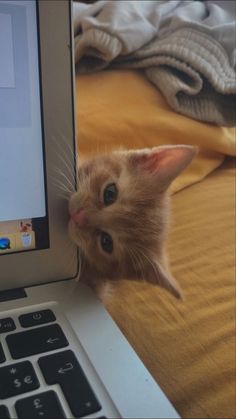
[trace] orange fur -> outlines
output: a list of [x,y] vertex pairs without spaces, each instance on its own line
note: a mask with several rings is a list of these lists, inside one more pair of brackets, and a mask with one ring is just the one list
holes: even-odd
[[[82,209],[86,216],[86,226],[77,225],[71,218],[69,225],[69,233],[72,239],[79,247],[81,258],[81,280],[87,283],[96,290],[99,295],[103,296],[104,285],[123,279],[134,280],[145,280],[153,284],[162,286],[168,290],[177,298],[181,298],[181,290],[169,271],[165,244],[168,227],[169,213],[169,198],[167,190],[169,185],[178,174],[189,164],[196,153],[196,148],[189,146],[167,146],[135,151],[121,151],[96,157],[84,163],[79,169],[78,182],[78,191],[71,196],[69,203],[70,214],[78,213]],[[114,182],[118,190],[117,200],[109,206],[104,205],[103,198],[104,187]],[[109,233],[113,240],[113,253],[105,253],[100,244],[101,230]]]

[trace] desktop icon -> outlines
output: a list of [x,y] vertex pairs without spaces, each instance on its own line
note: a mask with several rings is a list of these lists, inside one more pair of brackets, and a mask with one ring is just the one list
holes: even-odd
[[2,250],[6,250],[11,249],[11,243],[9,238],[5,237],[0,237],[0,251]]

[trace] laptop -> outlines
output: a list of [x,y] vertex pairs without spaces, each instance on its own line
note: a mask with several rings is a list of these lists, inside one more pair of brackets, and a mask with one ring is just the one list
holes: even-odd
[[179,418],[178,414],[152,377],[95,295],[85,286],[77,281],[78,266],[77,249],[69,240],[67,231],[68,217],[67,202],[64,196],[65,190],[76,191],[76,145],[73,86],[74,81],[73,60],[72,6],[70,1],[0,0],[0,247],[0,418],[118,418]]

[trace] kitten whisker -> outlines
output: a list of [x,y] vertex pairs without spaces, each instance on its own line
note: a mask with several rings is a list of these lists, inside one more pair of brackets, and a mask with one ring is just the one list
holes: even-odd
[[71,258],[69,260],[67,266],[67,267],[70,272],[71,267],[77,263],[75,263],[76,261],[76,257],[74,253]]
[[[132,249],[133,255],[136,262],[137,266],[140,271],[141,278],[140,278],[144,283],[145,281],[143,270],[143,264],[142,260],[140,256],[135,250],[136,249]],[[136,274],[137,272],[136,268],[135,266]]]
[[53,181],[52,179],[52,184],[55,184],[53,185],[59,188],[59,189],[68,193],[68,194],[72,193],[70,189],[64,184],[60,182],[55,179]]
[[140,247],[139,250],[142,256],[143,256],[153,269],[154,273],[156,276],[157,278],[159,275],[159,273],[157,268],[149,256],[142,251]]
[[57,173],[67,181],[68,186],[70,186],[72,191],[74,191],[74,185],[73,185],[71,180],[59,169],[58,168],[54,168],[54,171]]
[[59,197],[66,201],[69,201],[69,197],[58,192],[57,195]]
[[61,194],[63,196],[67,198],[68,199],[70,198],[71,194],[70,192],[59,185],[55,183],[54,184],[55,188],[56,186],[56,192]]
[[[63,159],[63,163],[67,162],[68,166],[69,169],[70,167],[71,172],[74,173],[74,168],[72,163],[74,155],[71,155],[71,160],[69,157],[66,153],[65,150],[57,139],[53,136],[52,135],[52,140],[54,144],[55,147],[54,147],[53,151],[56,151],[57,155],[62,159],[62,155],[65,159],[65,162]],[[56,147],[60,148],[61,152],[60,154]]]
[[141,272],[141,276],[142,282],[146,282],[145,274],[144,273],[144,267],[145,269],[144,264],[144,263],[141,257],[142,256],[139,256],[140,268]]
[[58,157],[61,161],[63,165],[65,165],[68,171],[69,176],[72,178],[74,178],[76,174],[73,166],[71,162],[70,161],[70,166],[66,159],[64,159],[60,153],[56,150],[55,150],[58,156]]
[[61,131],[57,131],[59,132],[52,135],[52,137],[53,141],[56,142],[58,141],[58,137],[61,141],[63,141],[66,146],[67,146],[69,151],[72,154],[70,155],[74,155],[74,153],[72,149],[68,143],[67,138]]
[[[60,169],[56,167],[51,167],[49,172],[48,175],[49,176],[51,180],[55,181],[63,185],[64,186],[68,187],[68,185],[64,183],[64,179],[63,178],[63,182],[62,184],[61,174],[61,172],[62,174],[61,169]],[[58,175],[59,173],[60,177]]]
[[67,193],[69,195],[73,194],[72,193],[72,192],[67,186],[62,183],[61,183],[56,179],[53,177],[51,179],[52,184],[61,191]]
[[69,201],[70,197],[71,194],[64,190],[59,187],[57,186],[59,185],[54,185],[56,188],[56,193],[58,197],[62,198],[67,201]]
[[[76,151],[76,146],[73,150],[71,144],[70,145],[66,139],[66,137],[62,134],[60,134],[61,137],[64,142],[65,146],[66,145],[69,152],[71,156],[72,160],[74,159]],[[76,168],[78,172],[79,166],[78,168],[79,161],[78,163],[78,158],[76,158]],[[75,140],[76,142],[76,139]]]
[[70,143],[68,143],[67,139],[63,133],[61,133],[59,134],[62,140],[66,146],[68,150],[72,157],[73,156],[74,156],[75,153],[73,152],[75,151],[72,147]]
[[78,277],[77,281],[79,281],[81,277],[82,266],[82,262],[81,253],[80,249],[78,249],[78,272],[77,279]]
[[132,252],[131,249],[127,248],[127,251],[129,256],[131,260],[131,262],[135,271],[137,278],[138,276],[137,268],[136,266],[136,262]]

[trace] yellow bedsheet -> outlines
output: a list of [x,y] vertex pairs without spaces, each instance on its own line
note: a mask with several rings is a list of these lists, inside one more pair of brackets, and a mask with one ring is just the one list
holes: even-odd
[[108,310],[154,377],[171,400],[182,417],[188,419],[236,419],[236,383],[235,298],[235,161],[231,158],[203,181],[181,191],[173,196],[173,220],[169,242],[170,259],[172,272],[180,284],[185,295],[185,302],[176,301],[164,291],[148,284],[121,282],[107,305]]
[[158,91],[145,77],[141,72],[114,70],[94,74],[77,76],[77,112],[79,153],[81,158],[103,151],[108,151],[122,147],[126,149],[133,148],[153,147],[164,144],[192,144],[200,147],[200,152],[198,158],[194,160],[187,170],[173,183],[172,188],[174,192],[181,189],[202,179],[223,162],[225,155],[236,155],[235,140],[235,129],[214,126],[196,121],[177,113],[172,110]]
[[227,155],[235,155],[235,131],[198,122],[173,112],[158,92],[141,74],[130,71],[108,71],[97,74],[77,76],[77,113],[79,148],[80,157],[85,158],[100,151],[109,151],[118,147],[131,148],[152,147],[161,144],[179,143],[194,144],[200,146],[200,155],[173,185],[173,192],[191,184],[196,183],[173,196],[173,218],[169,241],[169,247],[171,270],[180,284],[185,296],[185,302],[176,301],[164,291],[151,285],[124,281],[119,284],[115,293],[107,304],[107,308],[144,363],[164,390],[182,416],[187,419],[227,419],[236,417],[235,404],[235,188],[235,160],[231,157],[227,157],[223,165],[208,176],[204,181],[197,183],[220,165]]

